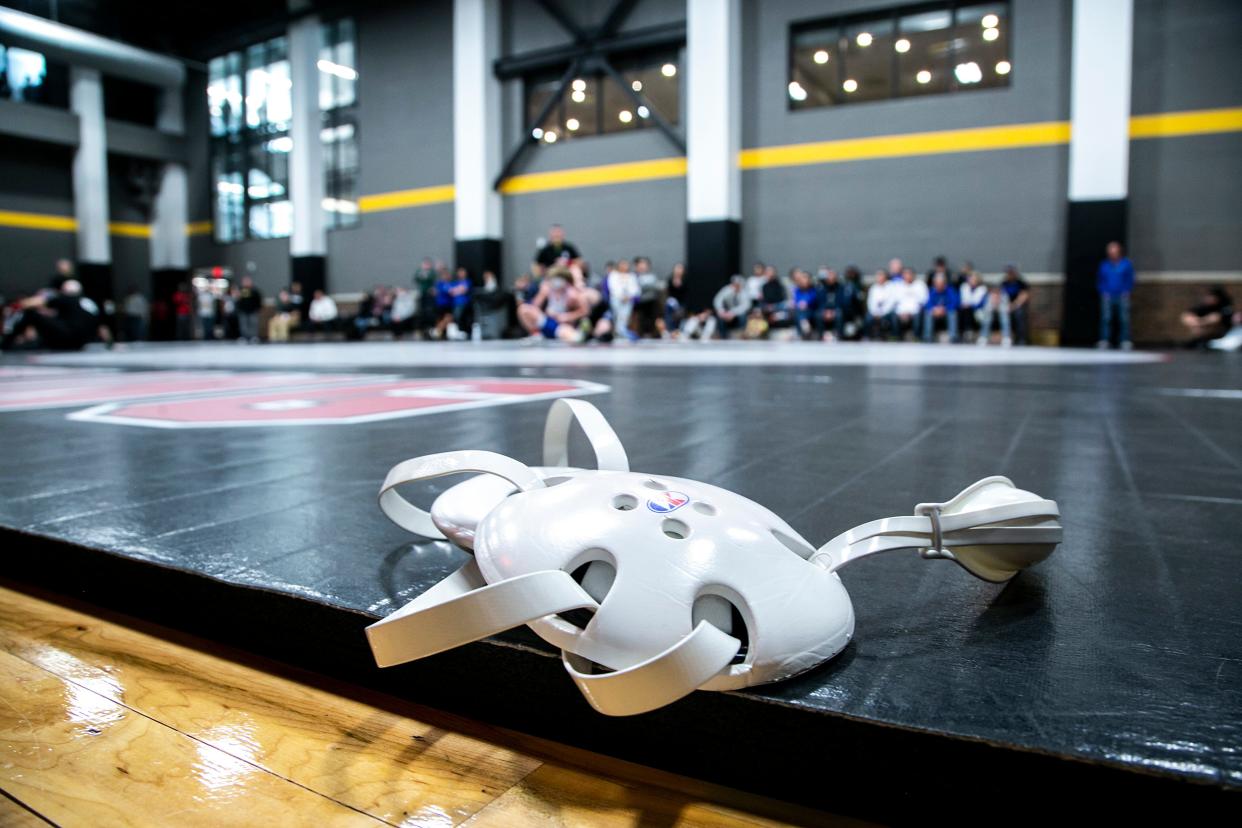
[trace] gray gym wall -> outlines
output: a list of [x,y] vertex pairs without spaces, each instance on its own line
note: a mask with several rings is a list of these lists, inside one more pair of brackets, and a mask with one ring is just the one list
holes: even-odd
[[[66,216],[73,216],[72,182],[71,175],[72,150],[65,147],[6,137],[0,139],[0,210]],[[3,253],[3,265],[0,269],[0,296],[7,299],[45,287],[53,274],[55,261],[60,258],[75,258],[75,235],[71,232],[5,227],[0,227],[0,249]]]
[[[1130,252],[1140,271],[1239,271],[1242,259],[1242,140],[1238,132],[1131,141],[1130,153]],[[1135,115],[1242,106],[1242,54],[1236,41],[1242,32],[1242,3],[1237,0],[1135,0],[1132,110]]]
[[[944,254],[954,266],[969,258],[983,271],[997,271],[1010,262],[1029,272],[1058,272],[1062,269],[1068,148],[1061,146],[748,170],[743,173],[743,262],[762,259],[779,267],[856,264],[868,274],[896,255],[921,271],[929,268],[933,257]],[[1069,3],[1058,0],[1012,0],[1012,71],[1010,88],[791,111],[787,104],[789,24],[839,14],[880,10],[895,5],[869,0],[767,0],[744,3],[743,144],[747,148],[927,131],[1063,120],[1068,119]]]
[[[509,283],[528,270],[539,240],[553,223],[564,224],[567,236],[598,271],[606,261],[648,255],[658,273],[664,274],[685,257],[686,188],[684,177],[505,196],[503,209],[505,281]],[[681,156],[681,152],[658,130],[653,128],[531,146],[515,173],[520,174]],[[509,0],[504,3],[504,53],[515,54],[570,42],[571,38],[534,0]],[[685,20],[685,3],[680,0],[640,0],[620,31],[632,30]],[[523,83],[518,79],[503,84],[505,155],[521,140],[525,130]],[[563,5],[583,27],[601,23],[612,4],[607,0],[586,0]],[[684,135],[684,116],[675,128]]]

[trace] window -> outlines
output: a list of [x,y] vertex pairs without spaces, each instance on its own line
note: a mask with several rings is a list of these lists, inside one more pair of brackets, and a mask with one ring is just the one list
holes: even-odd
[[322,28],[322,43],[318,60],[319,78],[319,105],[322,121],[321,136],[325,182],[323,206],[325,213],[325,226],[332,228],[356,225],[359,220],[357,185],[358,173],[358,124],[356,94],[357,73],[355,54],[354,24],[352,19],[343,19],[324,24]]
[[1009,2],[926,4],[866,15],[857,15],[795,25],[791,31],[790,73],[787,91],[790,109],[795,109],[1008,86],[1013,68],[1009,54]]
[[6,47],[0,44],[0,99],[40,102],[43,100],[44,84],[47,73],[47,62],[42,54],[17,47]]
[[[679,123],[680,105],[680,70],[676,53],[654,53],[612,62],[621,82],[604,72],[585,74],[572,79],[561,98],[551,101],[562,81],[561,74],[538,76],[526,79],[526,126],[535,138],[549,144],[564,140],[609,133],[624,132],[653,126],[655,114],[671,124]],[[550,105],[546,116],[540,122],[539,115]]]
[[[292,110],[292,86],[287,39],[281,36],[210,60],[207,93],[210,123],[211,167],[214,192],[214,237],[220,243],[288,237],[292,229],[292,203],[289,196],[289,159],[294,143],[289,133]],[[355,46],[353,20],[336,20],[323,25],[318,61],[319,75],[318,99],[322,120],[323,163],[326,187],[323,204],[329,228],[357,223],[357,139]]]

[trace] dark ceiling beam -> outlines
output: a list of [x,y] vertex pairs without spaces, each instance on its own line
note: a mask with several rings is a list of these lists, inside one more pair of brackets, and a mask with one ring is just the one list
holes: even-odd
[[568,33],[579,43],[586,43],[590,38],[587,32],[577,24],[560,5],[556,0],[537,0],[538,4]]
[[579,61],[573,60],[562,76],[556,90],[547,100],[532,122],[524,125],[522,137],[519,144],[512,150],[499,174],[494,181],[493,188],[499,190],[502,184],[513,172],[528,148],[537,143],[539,139],[534,137],[533,129],[544,122],[554,107],[559,106],[566,90],[579,71]]
[[617,0],[604,21],[596,31],[592,39],[597,40],[609,37],[615,34],[621,27],[639,0]]
[[578,43],[538,50],[497,59],[493,66],[496,77],[502,80],[509,80],[544,71],[558,71],[571,61],[594,55],[608,56],[616,53],[675,48],[683,47],[686,37],[686,23],[681,22],[645,28],[620,34],[592,43]]

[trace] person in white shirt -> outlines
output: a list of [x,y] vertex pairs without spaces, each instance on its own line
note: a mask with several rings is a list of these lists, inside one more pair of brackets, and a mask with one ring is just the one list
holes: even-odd
[[315,290],[309,307],[308,314],[311,325],[311,330],[315,332],[328,331],[335,329],[339,313],[338,308],[334,300],[322,290]]
[[983,283],[981,275],[976,271],[971,269],[959,288],[959,329],[964,339],[968,333],[978,331],[982,324],[982,313],[987,303],[989,291],[987,285]]
[[894,295],[894,312],[896,317],[898,337],[903,339],[907,332],[918,328],[923,308],[927,304],[928,292],[926,283],[917,280],[914,269],[907,267],[902,270],[901,280],[892,284],[892,291]]
[[746,293],[752,304],[757,304],[761,302],[763,285],[767,278],[767,272],[768,268],[761,262],[756,262],[752,269],[752,274],[748,277],[744,279]]
[[896,329],[896,321],[894,316],[895,298],[887,270],[881,269],[876,272],[874,280],[866,295],[866,306],[867,310],[866,327],[868,337],[872,339],[883,339]]
[[628,260],[622,259],[615,264],[614,269],[606,276],[606,284],[615,333],[633,340],[637,338],[636,334],[630,330],[630,322],[635,303],[641,294],[640,284],[635,274],[631,272]]

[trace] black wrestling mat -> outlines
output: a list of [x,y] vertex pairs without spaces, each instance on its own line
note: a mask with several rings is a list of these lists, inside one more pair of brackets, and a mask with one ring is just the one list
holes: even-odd
[[[838,812],[897,822],[949,815],[968,822],[1000,817],[990,806],[1008,804],[1019,821],[1093,803],[1114,813],[1147,810],[1153,803],[1237,807],[1242,777],[1242,361],[1232,355],[1177,354],[1159,363],[1030,365],[608,365],[404,367],[318,370],[310,348],[301,370],[246,370],[251,350],[238,348],[233,369],[115,370],[105,366],[53,369],[46,363],[0,362],[0,481],[4,574],[467,715],[644,763]],[[920,501],[946,499],[977,478],[997,473],[1060,503],[1065,541],[1052,558],[1001,587],[976,580],[952,564],[899,554],[864,560],[841,573],[858,613],[855,639],[837,659],[794,680],[739,693],[698,692],[660,712],[609,720],[589,709],[547,646],[523,630],[389,671],[374,668],[362,629],[458,567],[466,557],[443,543],[417,543],[381,515],[374,498],[388,466],[409,456],[452,449],[485,448],[537,463],[548,395],[582,392],[611,419],[638,470],[704,480],[754,498],[786,519],[815,545],[870,518],[907,514]],[[151,369],[176,365],[178,350],[148,352]]]

